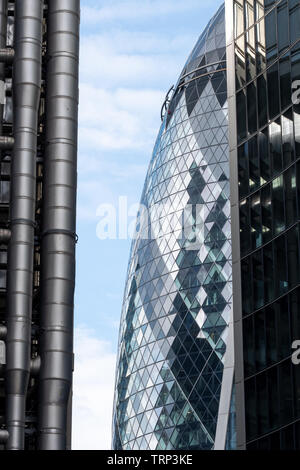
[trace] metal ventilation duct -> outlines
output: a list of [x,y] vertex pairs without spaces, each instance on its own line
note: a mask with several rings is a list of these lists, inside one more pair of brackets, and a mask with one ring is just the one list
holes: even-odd
[[44,172],[43,199],[42,282],[41,317],[41,360],[39,406],[39,449],[58,450],[67,448],[67,424],[68,404],[72,388],[73,336],[73,311],[75,276],[77,157],[78,84],[79,40],[80,0],[51,0],[48,5],[48,51],[46,113],[46,150]]
[[37,129],[41,82],[42,36],[43,0],[15,0],[15,51],[13,81],[14,119],[14,135],[15,139],[11,173],[11,235],[8,266],[7,323],[6,353],[7,357],[6,372],[6,417],[8,436],[6,448],[19,450],[24,448],[25,408],[28,383],[30,371],[31,349],[31,328],[32,306],[34,238],[36,191],[36,169]]

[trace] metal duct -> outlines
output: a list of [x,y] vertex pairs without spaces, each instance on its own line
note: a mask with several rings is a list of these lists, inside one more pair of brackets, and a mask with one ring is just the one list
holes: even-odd
[[2,325],[0,325],[0,341],[5,341],[7,334],[7,330],[6,326]]
[[[11,236],[11,231],[8,229],[0,229],[0,244],[8,245],[7,244],[9,243]],[[1,330],[1,326],[0,328]]]
[[14,138],[12,137],[4,136],[0,136],[0,150],[8,150],[13,149],[14,145]]
[[5,430],[0,430],[0,444],[5,444],[8,440],[8,432]]
[[0,49],[0,61],[6,63],[12,63],[14,59],[14,55],[15,55],[14,49],[8,48],[4,49]]
[[41,308],[41,360],[39,410],[39,448],[43,450],[61,450],[67,448],[67,431],[68,403],[72,388],[73,338],[73,320],[75,272],[77,158],[78,94],[79,29],[80,15],[80,0],[51,0],[48,4],[48,54],[46,110],[46,150],[44,166],[43,199],[44,197],[43,214],[42,265],[41,281],[42,285]]
[[[6,47],[7,39],[7,0],[0,0],[0,49],[4,49]],[[5,66],[4,61],[0,60],[0,82],[4,82],[2,84],[3,95],[0,99],[0,137],[3,133],[3,123],[4,105],[5,91],[4,93],[5,70]],[[1,146],[0,148],[0,160],[1,158]]]
[[31,347],[31,323],[33,279],[34,229],[35,221],[37,125],[40,96],[41,75],[43,0],[15,0],[15,52],[13,78],[14,121],[14,133],[15,141],[12,161],[11,180],[12,186],[11,193],[11,239],[9,249],[8,272],[7,303],[8,314],[7,319],[6,360],[6,408],[7,430],[9,435],[6,447],[8,449],[22,450],[24,446],[25,413],[26,395],[30,371]]

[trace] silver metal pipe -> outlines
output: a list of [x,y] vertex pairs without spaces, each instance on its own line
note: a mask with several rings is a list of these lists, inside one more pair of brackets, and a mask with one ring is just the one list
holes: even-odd
[[6,390],[6,409],[7,429],[9,436],[6,446],[8,450],[20,450],[24,448],[25,413],[26,395],[30,371],[31,347],[31,331],[33,272],[34,236],[36,192],[36,159],[38,114],[40,98],[41,76],[43,0],[15,0],[15,52],[13,76],[14,124],[14,133],[15,141],[12,161],[11,180],[11,239],[9,248],[7,302],[6,376],[5,384]]
[[9,150],[13,149],[14,145],[14,139],[13,137],[5,136],[0,136],[0,150]]
[[2,444],[2,445],[7,443],[8,439],[9,436],[7,431],[1,429],[0,432],[0,444]]
[[14,49],[10,48],[1,48],[0,51],[0,62],[7,63],[13,63],[15,53]]
[[[11,231],[8,229],[0,229],[0,244],[8,245],[7,244],[9,243],[11,236]],[[0,337],[1,335],[1,326],[0,328]]]
[[0,327],[0,341],[5,341],[6,339],[7,334],[7,330],[6,326],[2,325]]
[[[0,0],[0,49],[6,48],[7,40],[7,0]],[[0,137],[3,133],[3,125],[4,103],[5,93],[4,89],[5,73],[5,66],[3,62],[0,62],[0,82],[2,82],[1,87],[3,95],[0,99]],[[2,154],[0,145],[0,160]]]
[[48,51],[46,113],[46,147],[43,188],[43,228],[41,274],[42,291],[41,300],[41,368],[39,384],[39,416],[38,420],[39,440],[39,450],[64,450],[67,446],[68,403],[72,389],[73,336],[73,324],[75,269],[77,162],[78,92],[79,33],[80,13],[80,0],[51,0],[48,4]]

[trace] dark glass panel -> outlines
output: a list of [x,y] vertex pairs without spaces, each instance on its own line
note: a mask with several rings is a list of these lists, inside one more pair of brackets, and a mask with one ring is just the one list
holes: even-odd
[[300,157],[300,105],[295,105],[294,108],[294,122],[295,142],[295,146],[296,158]]
[[257,81],[258,93],[258,114],[259,126],[260,128],[267,124],[268,117],[267,116],[267,105],[266,107],[267,99],[267,98],[266,75],[264,74],[259,77]]
[[242,286],[242,299],[243,315],[247,315],[253,311],[253,296],[252,291],[251,268],[251,259],[249,256],[249,258],[242,260],[241,266]]
[[245,377],[250,376],[256,372],[255,353],[255,340],[254,336],[253,315],[248,318],[244,319],[243,324],[243,339],[244,355],[245,373]]
[[257,137],[255,136],[250,140],[248,144],[249,158],[249,178],[250,190],[251,192],[260,187],[260,182],[259,158],[257,144]]
[[245,91],[243,90],[237,94],[237,124],[238,140],[241,141],[245,139],[247,134],[246,110],[246,100]]
[[257,405],[256,394],[255,379],[250,379],[245,381],[245,404],[246,418],[246,437],[248,441],[254,439],[257,435],[257,426],[258,422],[257,417]]
[[297,288],[297,289],[290,293],[290,308],[291,316],[290,314],[291,322],[292,341],[300,339],[300,317],[299,313],[300,297],[300,288]]
[[256,370],[257,372],[263,370],[266,366],[266,347],[265,324],[265,314],[264,309],[254,315],[254,321],[255,343],[255,348]]
[[247,43],[246,44],[246,78],[247,82],[255,78],[256,72],[256,68],[255,47],[255,28],[253,25],[246,34]]
[[288,279],[286,258],[286,254],[285,237],[281,236],[274,241],[274,265],[275,287],[275,292],[277,296],[283,295],[286,291],[288,287]]
[[282,137],[283,159],[283,163],[284,167],[288,166],[294,159],[294,136],[293,117],[292,110],[288,110],[281,118],[282,124]]
[[279,365],[279,384],[280,406],[280,424],[284,425],[290,422],[293,418],[293,409],[292,378],[291,371],[292,363],[290,359],[280,364]]
[[249,203],[249,199],[241,202],[240,207],[240,236],[241,250],[242,256],[243,256],[248,253],[251,247],[251,241],[250,220]]
[[291,355],[291,345],[290,330],[289,315],[288,294],[276,302],[274,306],[276,312],[277,322],[278,347],[278,361],[285,359]]
[[[262,251],[258,251],[252,255],[252,259],[253,281],[253,294],[254,310],[261,308],[264,304],[264,278],[262,258]],[[249,278],[248,281],[249,283]]]
[[277,337],[276,318],[276,314],[275,309],[273,304],[266,308],[266,333],[267,355],[267,361],[269,366],[275,363],[278,359]]
[[236,86],[237,90],[238,90],[245,85],[246,79],[245,55],[245,39],[243,34],[236,42],[235,54],[236,68]]
[[268,87],[268,100],[269,114],[269,118],[272,119],[277,115],[279,114],[280,107],[279,104],[279,94],[278,71],[278,62],[271,67],[269,68],[267,73]]
[[280,77],[280,89],[281,103],[281,107],[282,111],[284,109],[291,104],[291,79],[290,62],[290,58],[289,54],[286,55],[280,59],[279,67]]
[[257,114],[256,99],[257,101],[256,94],[256,89],[255,82],[252,82],[247,88],[247,104],[248,126],[248,130],[249,134],[253,134],[257,129]]
[[260,184],[262,185],[270,179],[271,173],[270,159],[268,141],[268,128],[266,128],[266,129],[260,132],[259,131],[258,138],[259,146],[260,168]]
[[239,176],[239,193],[240,199],[241,199],[247,195],[249,191],[249,172],[248,161],[248,143],[246,143],[238,148],[238,154]]
[[296,222],[297,218],[297,193],[296,188],[297,190],[296,183],[296,168],[297,167],[293,166],[284,173],[284,179],[285,201],[285,206],[286,222],[287,226],[289,226]]
[[268,244],[264,249],[263,252],[264,271],[265,285],[264,284],[265,290],[265,303],[267,303],[271,302],[274,298],[274,276],[273,253],[272,244]]
[[292,288],[299,284],[300,280],[300,272],[299,255],[298,232],[298,225],[287,232],[287,250],[288,266],[288,270],[289,288]]
[[282,141],[281,124],[281,120],[279,119],[269,125],[269,131],[270,155],[274,174],[279,173],[282,169]]
[[288,26],[288,11],[287,4],[282,2],[283,4],[279,5],[278,9],[278,13],[277,17],[278,21],[278,45],[279,53],[280,53],[286,48],[289,46],[289,30],[287,26]]
[[272,186],[272,196],[273,218],[273,232],[275,236],[277,235],[285,229],[285,223],[284,200],[284,194],[283,179],[283,175],[281,175],[274,180],[273,179]]
[[267,59],[267,63],[269,63],[275,59],[277,55],[278,51],[277,48],[277,44],[276,23],[277,25],[276,16],[276,10],[273,10],[270,14],[266,16],[265,22],[266,42]]
[[277,367],[274,367],[269,370],[267,375],[268,381],[268,393],[269,399],[270,421],[270,430],[278,428],[279,422],[279,400],[278,377],[278,372]]
[[259,248],[262,244],[262,234],[261,211],[261,204],[260,193],[257,193],[251,197],[250,207],[251,213],[251,243],[252,249]]
[[300,18],[300,6],[298,2],[293,8],[291,4],[290,7],[290,43],[293,44],[300,36],[299,30]]
[[260,435],[267,433],[269,429],[269,410],[268,403],[267,380],[267,375],[264,373],[257,376],[257,385],[258,417],[258,426]]
[[264,244],[271,240],[272,236],[272,215],[271,192],[271,186],[269,185],[264,187],[261,191],[261,196],[262,218],[262,232],[263,242]]
[[[264,21],[259,21],[256,26],[256,56],[257,74],[258,74],[264,70],[266,66],[266,49],[265,30],[265,26]],[[260,8],[257,3],[257,11],[260,11],[262,14],[262,8]]]

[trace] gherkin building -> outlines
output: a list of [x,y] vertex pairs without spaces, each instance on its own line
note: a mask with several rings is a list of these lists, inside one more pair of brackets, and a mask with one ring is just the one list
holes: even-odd
[[141,207],[146,208],[148,216],[138,218],[137,234],[132,244],[121,319],[113,423],[113,448],[127,450],[161,450],[184,449],[190,450],[233,449],[235,443],[233,372],[231,336],[232,284],[229,163],[225,20],[225,8],[223,4],[201,35],[186,63],[178,81],[165,105],[165,111],[146,179],[141,200]]

